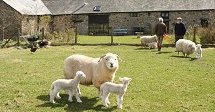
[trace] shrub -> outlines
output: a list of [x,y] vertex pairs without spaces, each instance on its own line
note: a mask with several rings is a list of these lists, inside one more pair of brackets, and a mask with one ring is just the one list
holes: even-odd
[[199,28],[198,33],[200,36],[200,42],[203,44],[215,44],[215,28],[214,30],[215,27],[210,27],[206,28]]
[[58,32],[54,31],[53,33],[46,33],[44,36],[46,39],[52,42],[57,43],[74,43],[74,38],[75,34],[74,29],[68,29],[64,32]]

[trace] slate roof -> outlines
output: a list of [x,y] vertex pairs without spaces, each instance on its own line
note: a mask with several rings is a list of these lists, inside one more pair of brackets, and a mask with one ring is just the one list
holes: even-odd
[[[22,14],[27,15],[45,15],[50,14],[54,15],[69,14],[76,14],[97,13],[103,13],[122,12],[132,12],[153,11],[177,11],[198,10],[206,10],[215,9],[215,0],[41,0],[3,0],[3,1]],[[102,10],[98,11],[93,11],[93,10],[95,6],[100,6]]]
[[20,13],[24,15],[47,15],[52,13],[49,10],[44,4],[41,0],[3,0],[4,2],[16,10]]
[[[178,11],[197,10],[202,10],[215,9],[215,0],[43,0],[45,4],[48,8],[54,15],[63,14],[69,14],[73,13],[75,14],[94,13],[102,13],[121,12],[132,12],[151,11]],[[94,6],[101,6],[101,10],[99,11],[93,11]],[[86,2],[88,4],[83,4]]]

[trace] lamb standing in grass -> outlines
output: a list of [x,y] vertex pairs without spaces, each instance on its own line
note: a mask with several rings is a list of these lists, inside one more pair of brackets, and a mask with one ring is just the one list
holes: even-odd
[[157,36],[155,35],[151,36],[142,36],[140,37],[141,43],[144,47],[146,47],[148,43],[156,42],[157,44]]
[[51,103],[55,103],[54,98],[56,97],[57,99],[61,99],[60,94],[59,96],[59,91],[62,89],[68,89],[69,91],[69,96],[68,101],[72,102],[72,98],[74,94],[75,95],[77,102],[81,103],[82,102],[79,96],[78,87],[79,89],[79,83],[81,79],[82,78],[86,78],[86,75],[81,71],[77,71],[76,73],[76,77],[75,75],[74,79],[59,79],[53,82],[52,85],[50,95],[50,101]]
[[189,40],[183,39],[179,39],[176,43],[176,50],[178,53],[179,56],[179,52],[182,52],[185,57],[186,55],[186,57],[191,54],[195,52],[196,46],[197,45],[193,42]]
[[108,107],[108,103],[109,105],[110,103],[108,98],[110,93],[114,93],[118,95],[117,102],[118,108],[122,109],[123,99],[123,97],[125,93],[127,90],[127,88],[129,84],[132,79],[130,78],[124,77],[119,79],[121,80],[119,81],[122,81],[122,84],[117,84],[110,82],[106,82],[101,85],[100,90],[100,96],[102,100],[104,106],[107,107]]
[[202,57],[202,50],[201,46],[203,46],[201,44],[197,44],[196,47],[195,56],[198,60],[199,59]]
[[149,49],[153,49],[157,48],[157,42],[153,42],[151,43],[147,43],[147,44],[149,48]]

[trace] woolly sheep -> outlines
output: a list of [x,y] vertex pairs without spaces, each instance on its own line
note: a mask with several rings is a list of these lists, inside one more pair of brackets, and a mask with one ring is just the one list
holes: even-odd
[[117,100],[117,102],[118,108],[122,109],[123,99],[123,97],[125,93],[127,90],[127,88],[129,84],[132,79],[127,77],[122,77],[124,78],[119,78],[121,82],[122,80],[122,84],[117,84],[110,82],[106,82],[101,85],[100,90],[100,97],[102,100],[104,106],[107,107],[108,107],[108,103],[109,105],[110,103],[108,98],[110,93],[114,93],[118,95]]
[[77,102],[81,103],[82,102],[80,98],[78,93],[79,83],[81,79],[82,78],[86,78],[86,75],[81,71],[77,71],[76,76],[75,75],[74,79],[59,79],[53,82],[51,87],[50,96],[50,101],[51,103],[55,103],[54,98],[56,97],[57,99],[61,99],[60,94],[59,96],[59,91],[62,89],[68,89],[69,91],[69,96],[68,101],[72,102],[72,98],[74,94],[75,95]]
[[179,52],[182,52],[185,57],[186,55],[186,57],[191,54],[195,52],[196,46],[197,45],[193,42],[189,40],[183,39],[179,39],[176,43],[176,50],[178,53],[179,56]]
[[197,44],[196,47],[195,56],[198,60],[199,59],[202,57],[202,50],[201,46],[203,46],[201,44]]
[[142,44],[145,48],[147,45],[147,43],[157,42],[157,36],[155,35],[151,36],[141,36],[140,38],[141,42],[141,46]]
[[157,42],[153,42],[151,43],[147,43],[147,46],[149,46],[149,49],[153,49],[157,48]]
[[79,71],[83,71],[86,75],[86,79],[82,80],[80,83],[80,84],[87,85],[92,85],[92,84],[97,88],[99,89],[101,84],[105,82],[111,82],[114,80],[115,76],[115,74],[119,66],[118,63],[118,55],[110,53],[108,53],[98,58],[94,58],[82,55],[74,54],[76,55],[69,56],[69,57],[65,59],[64,66],[64,72],[65,78],[69,79],[74,77],[75,76],[75,72],[81,70]]

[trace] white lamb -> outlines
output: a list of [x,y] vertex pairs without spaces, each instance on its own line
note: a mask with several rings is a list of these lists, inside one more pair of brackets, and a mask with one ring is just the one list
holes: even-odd
[[115,74],[118,68],[118,55],[110,53],[108,53],[98,58],[94,58],[82,55],[74,54],[76,55],[69,56],[69,57],[65,59],[64,68],[64,72],[65,78],[69,79],[74,77],[77,70],[78,71],[83,71],[86,75],[86,79],[82,80],[81,80],[80,84],[87,85],[92,85],[92,84],[97,88],[99,89],[101,84],[105,82],[111,82],[114,80]]
[[75,74],[77,75],[73,78],[75,79],[59,79],[53,82],[51,88],[50,97],[50,101],[51,103],[55,103],[54,98],[56,97],[57,99],[61,99],[60,94],[59,96],[59,91],[62,89],[68,89],[69,91],[69,96],[68,101],[72,102],[73,101],[72,99],[73,95],[75,95],[77,102],[81,103],[82,102],[79,96],[79,91],[77,90],[81,90],[79,88],[79,83],[81,79],[82,78],[86,78],[86,75],[81,71],[79,71]]
[[182,52],[185,57],[186,55],[186,57],[195,52],[196,46],[197,45],[193,42],[189,40],[183,39],[179,39],[176,43],[176,50],[178,53],[179,56],[179,52]]
[[157,42],[153,42],[151,43],[147,43],[147,44],[149,48],[149,49],[153,49],[157,48]]
[[124,77],[119,79],[121,80],[119,81],[122,81],[122,84],[117,84],[110,82],[106,82],[101,85],[100,90],[100,96],[102,100],[104,106],[107,107],[108,107],[108,103],[109,105],[110,103],[108,98],[110,93],[114,93],[118,95],[117,100],[117,102],[118,108],[122,109],[123,99],[123,97],[125,93],[127,90],[127,88],[129,84],[132,79],[130,78]]
[[140,37],[141,43],[144,47],[146,47],[148,43],[156,42],[157,44],[157,36],[155,35],[151,36],[142,36]]
[[197,44],[196,47],[195,56],[198,60],[199,59],[202,57],[202,50],[201,46],[203,46],[201,44]]

